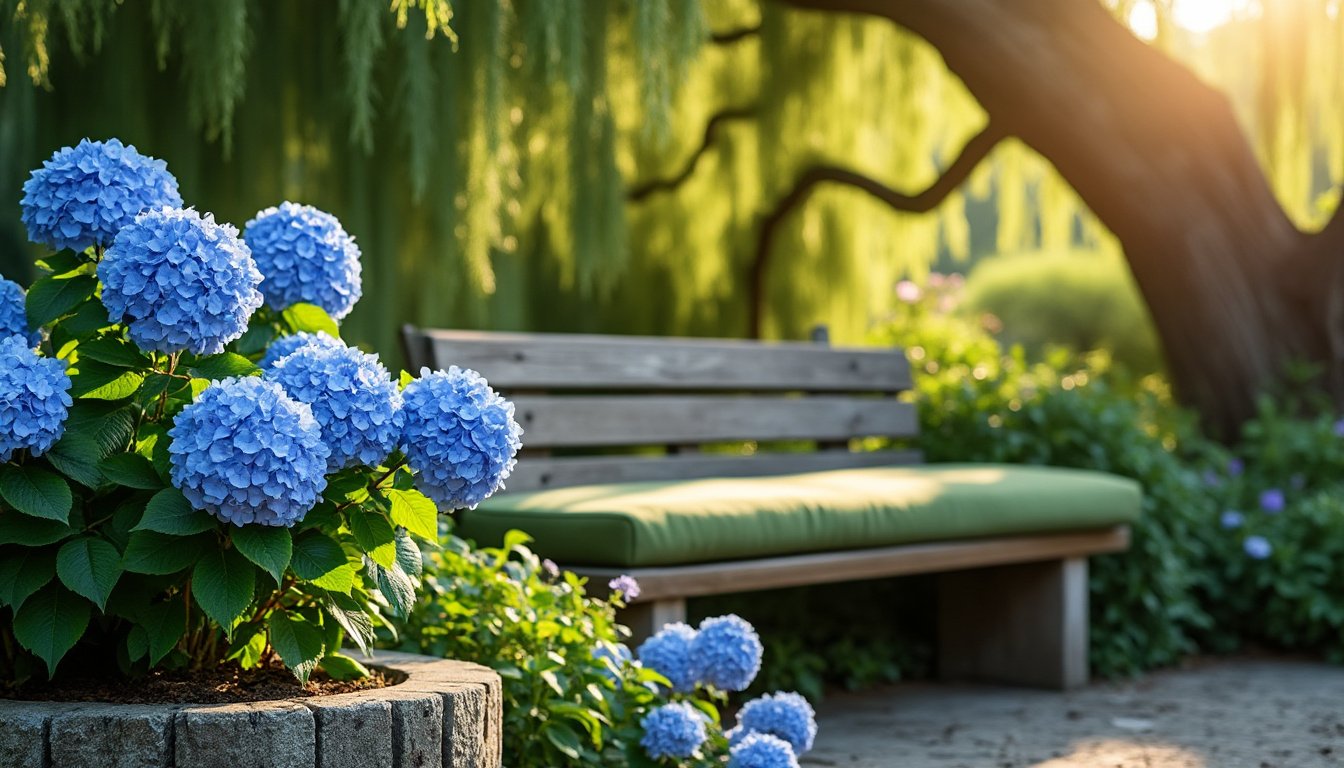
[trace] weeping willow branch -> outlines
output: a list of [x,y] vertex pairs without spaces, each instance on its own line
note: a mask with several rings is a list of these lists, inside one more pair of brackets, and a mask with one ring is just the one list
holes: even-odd
[[761,24],[757,25],[737,28],[711,34],[709,40],[712,44],[719,45],[729,45],[750,37],[758,36],[761,31]]
[[936,207],[961,185],[975,168],[1006,135],[997,125],[992,122],[969,140],[953,163],[929,187],[913,195],[899,192],[866,175],[851,170],[829,165],[816,165],[807,169],[762,221],[760,236],[750,269],[749,289],[749,336],[759,339],[764,309],[765,282],[774,239],[781,224],[795,208],[800,207],[822,183],[835,183],[858,188],[894,210],[912,213],[927,213]]
[[637,185],[627,193],[627,199],[632,202],[639,202],[659,191],[669,191],[678,187],[692,175],[702,156],[711,149],[716,140],[720,126],[730,121],[752,118],[756,113],[756,106],[748,106],[726,109],[716,113],[707,121],[702,142],[695,152],[687,159],[679,172],[668,178],[656,179]]

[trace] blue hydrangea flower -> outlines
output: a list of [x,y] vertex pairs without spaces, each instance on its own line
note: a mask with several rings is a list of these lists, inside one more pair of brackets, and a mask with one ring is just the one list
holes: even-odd
[[1241,527],[1244,522],[1244,516],[1241,512],[1234,510],[1227,510],[1222,513],[1220,519],[1221,526],[1225,529],[1235,529]]
[[764,733],[749,733],[731,748],[728,768],[800,768],[796,756],[788,743],[778,737]]
[[696,679],[691,661],[691,647],[697,634],[695,629],[681,622],[666,625],[638,647],[637,654],[642,664],[667,678],[671,683],[674,691],[686,693],[695,690]]
[[103,284],[102,300],[112,321],[127,323],[129,336],[141,349],[172,353],[186,350],[198,355],[222,353],[225,345],[245,333],[250,315],[262,305],[262,295],[256,288],[262,279],[245,244],[237,238],[233,226],[217,224],[209,213],[202,217],[195,210],[164,208],[145,212],[120,231],[96,271]]
[[21,216],[30,241],[57,249],[66,248],[79,252],[93,245],[109,245],[122,228],[132,223],[140,212],[165,206],[180,207],[182,203],[177,181],[167,170],[165,162],[143,155],[116,139],[103,142],[85,139],[76,146],[59,149],[24,183]]
[[405,423],[403,444],[410,467],[416,471],[415,485],[443,509],[474,508],[501,487],[516,463],[515,456],[520,447],[522,430],[515,420],[513,405],[495,393],[477,372],[452,366],[445,372],[422,369],[420,378],[409,383],[402,392]]
[[737,715],[738,726],[726,734],[733,745],[741,742],[749,733],[763,733],[773,735],[789,743],[795,755],[800,756],[812,748],[817,731],[815,712],[807,700],[799,694],[790,692],[778,692],[765,695],[746,703]]
[[356,465],[377,466],[394,449],[402,431],[401,396],[389,373],[376,356],[344,345],[334,346],[310,343],[276,362],[264,376],[280,384],[289,396],[312,407],[312,413],[321,428],[323,441],[331,451],[327,470],[335,471]]
[[1269,541],[1262,536],[1256,535],[1252,535],[1247,537],[1244,541],[1243,547],[1246,554],[1253,559],[1258,560],[1262,560],[1267,558],[1272,554],[1273,548]]
[[311,344],[329,348],[346,348],[345,342],[321,331],[314,333],[300,332],[280,337],[272,342],[259,364],[264,370],[273,367],[276,362],[293,353],[302,347]]
[[1230,458],[1227,464],[1227,474],[1233,478],[1241,476],[1244,472],[1245,466],[1243,461],[1239,458]]
[[338,321],[347,315],[361,296],[361,279],[360,250],[335,217],[310,206],[284,202],[280,206],[264,209],[245,225],[244,236],[265,279],[262,288],[267,304],[276,309],[283,309],[293,304],[303,302],[318,305]]
[[72,399],[68,393],[71,386],[65,361],[40,356],[30,347],[23,336],[0,337],[0,461],[8,461],[16,450],[26,449],[34,456],[43,454],[57,442],[64,432],[65,422]]
[[205,389],[197,400],[182,410],[170,432],[171,479],[192,505],[238,527],[249,523],[292,527],[316,504],[326,486],[325,472],[330,452],[322,440],[320,428],[308,405],[290,398],[279,384],[256,377],[228,378]]
[[1267,513],[1272,514],[1277,514],[1283,511],[1286,503],[1284,494],[1282,489],[1272,488],[1264,490],[1260,495],[1259,500],[1261,509]]
[[1336,437],[1344,437],[1344,417],[1334,422],[1333,427],[1333,432]]
[[30,347],[37,347],[41,342],[42,336],[40,331],[30,329],[25,312],[25,291],[17,284],[0,276],[0,338],[18,335],[23,338]]
[[624,602],[628,603],[638,598],[641,592],[640,587],[636,579],[626,573],[610,580],[608,584],[610,590],[614,593],[621,595]]
[[758,635],[750,624],[735,614],[703,620],[690,648],[693,675],[697,681],[725,691],[741,691],[750,686],[760,668],[764,649]]
[[674,702],[654,708],[640,722],[645,732],[640,742],[649,756],[654,759],[669,758],[688,758],[706,741],[707,735],[704,715],[689,702]]
[[[623,669],[631,663],[633,659],[630,649],[624,644],[601,643],[593,647],[591,654],[593,659],[599,662],[609,661],[611,666],[618,670]],[[601,674],[608,679],[619,683],[619,677],[606,665],[602,665]]]

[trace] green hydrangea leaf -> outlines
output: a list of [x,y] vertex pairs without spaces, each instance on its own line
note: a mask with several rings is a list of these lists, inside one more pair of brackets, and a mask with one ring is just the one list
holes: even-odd
[[81,360],[76,367],[71,369],[71,396],[77,398],[101,400],[121,400],[134,394],[145,379],[145,375],[138,372],[105,364],[92,360]]
[[146,632],[150,665],[157,665],[180,641],[185,631],[186,619],[183,603],[179,600],[154,603],[141,614],[139,625]]
[[260,375],[261,369],[254,363],[241,355],[230,352],[226,352],[199,359],[189,370],[193,377],[209,380],[219,380],[232,377]]
[[438,542],[438,508],[428,497],[416,490],[403,490],[393,489],[385,492],[391,504],[390,514],[392,522],[405,528],[411,534],[432,542]]
[[77,274],[66,277],[58,277],[50,276],[37,280],[28,290],[25,303],[25,309],[29,325],[33,328],[44,326],[60,317],[73,311],[79,304],[93,295],[97,287],[97,280],[90,275]]
[[232,530],[231,537],[234,547],[247,558],[272,576],[277,585],[281,582],[283,575],[291,560],[293,549],[293,542],[290,530],[286,528],[260,525],[246,525]]
[[16,510],[30,516],[64,523],[68,521],[73,501],[73,495],[66,480],[58,475],[32,464],[22,466],[6,465],[0,468],[0,497]]
[[174,536],[150,531],[134,531],[130,536],[123,557],[123,567],[130,572],[154,575],[174,574],[189,567],[198,560],[207,546],[214,546],[214,538],[206,534],[187,537]]
[[369,670],[357,660],[339,653],[325,655],[321,660],[319,667],[333,679],[338,680],[354,680],[368,678]]
[[295,303],[281,312],[282,319],[288,326],[291,332],[306,332],[311,333],[324,332],[339,339],[339,328],[336,322],[322,308],[312,304],[304,303]]
[[[144,515],[132,531],[152,531],[170,535],[183,536],[214,530],[218,527],[218,521],[206,512],[194,509],[180,491],[175,488],[164,488],[154,495],[145,507]],[[136,456],[148,464],[147,460]]]
[[91,611],[89,602],[53,582],[29,598],[15,614],[13,624],[14,637],[19,643],[46,663],[49,675],[53,675],[61,659],[78,642],[89,622]]
[[301,683],[306,684],[312,672],[317,666],[324,654],[324,645],[320,628],[309,622],[301,616],[284,611],[275,611],[267,618],[267,628],[270,642],[286,665],[294,673]]
[[120,553],[109,542],[90,536],[83,536],[65,542],[57,553],[56,562],[57,574],[63,584],[72,591],[90,600],[102,611],[112,590],[123,572]]
[[106,478],[116,484],[132,488],[147,490],[156,490],[164,487],[164,482],[151,462],[143,456],[132,453],[116,453],[99,462],[99,469]]
[[78,347],[78,353],[81,360],[90,359],[116,367],[134,369],[146,369],[151,367],[151,361],[130,342],[110,335],[80,343]]
[[49,549],[7,547],[0,550],[0,606],[7,605],[16,610],[33,594],[51,581],[56,575],[55,553]]
[[201,609],[231,637],[234,620],[242,616],[252,602],[255,587],[256,567],[235,550],[226,550],[212,547],[208,549],[196,564],[192,574],[192,595]]
[[324,589],[348,594],[355,584],[356,571],[350,564],[344,549],[335,540],[316,530],[309,530],[294,538],[291,568],[297,577]]
[[348,525],[356,541],[373,561],[385,567],[390,567],[396,562],[397,554],[395,529],[385,516],[378,512],[355,508],[348,513]]

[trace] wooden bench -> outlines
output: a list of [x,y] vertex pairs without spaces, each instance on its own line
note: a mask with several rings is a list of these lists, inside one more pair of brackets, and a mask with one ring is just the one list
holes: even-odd
[[[458,366],[477,370],[515,403],[525,446],[504,495],[578,486],[701,478],[757,478],[853,468],[918,465],[920,453],[908,448],[874,451],[852,451],[856,439],[878,436],[910,440],[918,435],[915,408],[896,396],[911,387],[910,368],[901,350],[839,349],[820,343],[763,343],[744,341],[407,329],[403,338],[411,368]],[[944,678],[973,678],[1053,688],[1072,688],[1088,681],[1088,555],[1121,551],[1128,547],[1128,527],[1109,524],[1019,534],[820,551],[783,552],[763,557],[700,559],[638,567],[596,566],[581,554],[560,563],[592,578],[589,586],[600,593],[610,578],[626,572],[638,579],[642,592],[622,617],[640,639],[668,622],[685,620],[687,597],[933,572],[939,575],[939,672]],[[713,452],[705,447],[752,440],[736,453]],[[766,450],[784,441],[806,441],[815,449],[799,453],[797,442],[784,445],[787,451]],[[594,539],[593,553],[612,544]],[[1088,498],[1078,498],[1080,514],[1088,508]]]

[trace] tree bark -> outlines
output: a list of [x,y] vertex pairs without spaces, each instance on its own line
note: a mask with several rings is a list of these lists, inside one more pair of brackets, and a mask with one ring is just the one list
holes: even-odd
[[987,111],[991,123],[1021,140],[1048,159],[1120,242],[1156,325],[1179,398],[1198,411],[1213,433],[1228,438],[1254,413],[1255,396],[1279,382],[1286,364],[1298,360],[1324,365],[1324,383],[1338,402],[1344,403],[1344,269],[1344,222],[1339,214],[1321,234],[1304,233],[1294,226],[1277,202],[1226,97],[1161,52],[1137,39],[1098,2],[1075,0],[783,0],[794,7],[875,15],[899,24],[929,41]]

